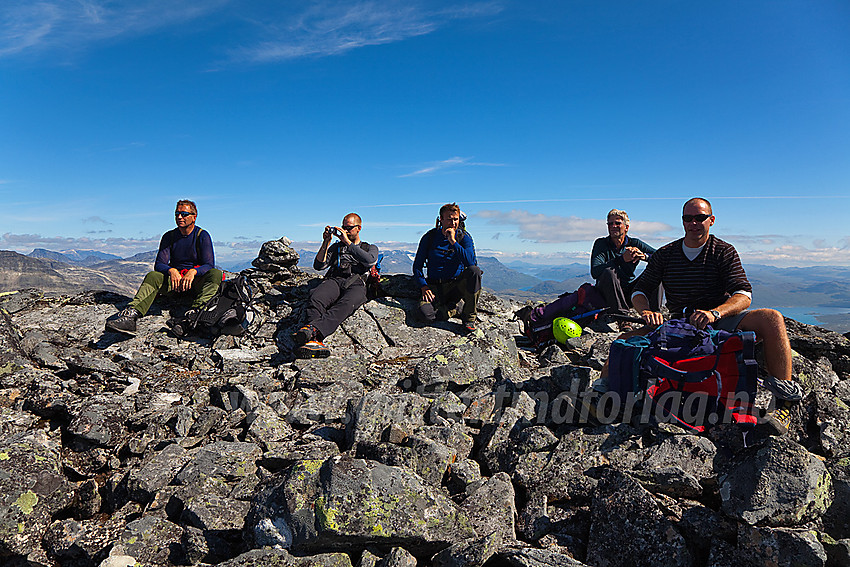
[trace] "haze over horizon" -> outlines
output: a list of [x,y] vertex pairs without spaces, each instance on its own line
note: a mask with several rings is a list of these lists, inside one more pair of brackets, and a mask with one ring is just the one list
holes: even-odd
[[850,228],[833,222],[850,200],[850,6],[844,1],[659,2],[566,2],[296,1],[276,6],[245,0],[185,1],[177,5],[161,0],[64,2],[9,0],[0,27],[0,185],[0,249],[91,249],[127,256],[156,248],[178,198],[193,198],[200,208],[198,223],[212,233],[221,263],[253,258],[262,242],[285,235],[299,243],[317,242],[324,224],[336,224],[352,209],[364,216],[363,238],[385,248],[410,249],[433,223],[440,203],[456,201],[464,208],[479,254],[551,264],[587,261],[592,240],[605,234],[604,215],[612,207],[627,209],[632,219],[631,233],[656,246],[681,236],[681,204],[695,194],[712,200],[717,220],[713,233],[736,245],[745,263],[783,266],[850,265]]

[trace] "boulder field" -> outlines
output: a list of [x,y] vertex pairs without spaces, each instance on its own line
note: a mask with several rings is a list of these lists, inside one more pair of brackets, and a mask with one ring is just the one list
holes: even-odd
[[[257,291],[250,331],[241,337],[179,339],[170,334],[164,322],[185,307],[158,300],[133,338],[104,332],[104,322],[125,306],[130,298],[103,290],[53,297],[29,288],[0,297],[0,565],[40,567],[218,566],[237,567],[414,567],[706,566],[749,565],[803,566],[850,565],[850,339],[787,319],[794,356],[794,376],[806,392],[787,435],[772,437],[758,428],[745,434],[737,424],[720,424],[697,436],[669,424],[589,415],[582,402],[589,400],[617,328],[598,320],[564,348],[554,345],[538,353],[517,346],[516,304],[483,291],[477,332],[462,336],[458,320],[424,326],[416,320],[418,291],[410,276],[383,276],[384,296],[366,303],[326,341],[333,354],[327,359],[295,360],[291,335],[301,324],[309,286],[318,281],[296,269],[298,257],[286,238],[265,243],[247,275]],[[770,395],[761,391],[756,404],[766,408]]]

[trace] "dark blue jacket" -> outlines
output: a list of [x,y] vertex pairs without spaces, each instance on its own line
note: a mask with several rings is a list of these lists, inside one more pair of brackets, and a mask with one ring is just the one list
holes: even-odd
[[[420,241],[413,265],[413,274],[420,287],[426,286],[428,282],[445,281],[457,278],[464,269],[477,264],[472,236],[465,231],[458,230],[456,234],[457,242],[452,246],[439,228],[434,228],[425,233]],[[424,272],[426,265],[428,275],[426,279]]]

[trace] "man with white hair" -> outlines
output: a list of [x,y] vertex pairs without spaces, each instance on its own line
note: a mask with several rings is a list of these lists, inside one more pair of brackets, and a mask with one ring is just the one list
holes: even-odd
[[[630,306],[630,297],[636,281],[635,272],[640,261],[646,261],[656,250],[640,239],[629,236],[629,217],[625,210],[613,209],[607,213],[607,224],[609,235],[595,240],[591,255],[591,275],[596,281],[596,288],[604,298],[607,306],[622,312],[628,311]],[[651,294],[650,304],[660,312],[662,294],[660,287],[656,287]]]

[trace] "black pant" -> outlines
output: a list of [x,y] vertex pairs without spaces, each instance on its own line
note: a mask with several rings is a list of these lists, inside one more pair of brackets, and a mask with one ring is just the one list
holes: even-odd
[[[613,308],[624,313],[630,309],[631,305],[631,295],[637,282],[639,281],[639,277],[630,283],[623,284],[618,277],[616,271],[612,268],[606,268],[600,277],[596,282],[596,288],[602,294],[608,307]],[[648,297],[650,310],[661,312],[661,307],[663,292],[663,288],[660,284]]]
[[448,318],[462,299],[464,303],[460,317],[464,323],[475,322],[477,315],[477,302],[481,292],[482,270],[477,266],[471,266],[464,269],[456,279],[440,283],[428,283],[429,287],[435,296],[434,302],[420,301],[420,308],[423,318],[429,322],[435,321],[439,314]]
[[326,278],[315,288],[310,293],[307,309],[307,323],[315,327],[319,334],[319,338],[323,339],[333,333],[344,320],[355,312],[358,307],[367,301],[367,291],[363,278],[359,275],[355,274],[349,277],[336,277]]

